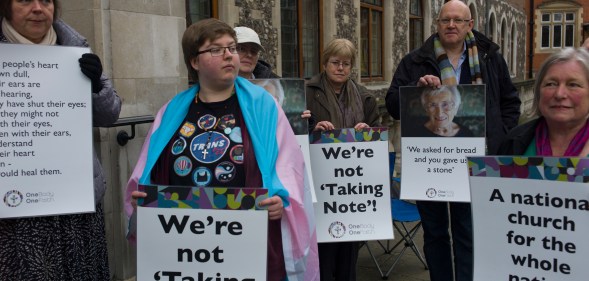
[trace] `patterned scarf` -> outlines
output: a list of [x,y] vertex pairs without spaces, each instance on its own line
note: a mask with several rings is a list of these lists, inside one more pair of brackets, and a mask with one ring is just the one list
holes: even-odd
[[360,95],[360,91],[351,79],[348,79],[342,87],[340,94],[336,94],[327,77],[327,75],[324,71],[321,77],[321,82],[330,105],[337,105],[337,108],[331,108],[329,112],[335,114],[330,121],[336,128],[352,128],[357,124],[364,121],[365,118],[363,106],[363,101]]
[[[440,68],[442,84],[447,85],[456,85],[458,80],[456,76],[452,65],[449,60],[447,55],[439,39],[438,34],[434,38],[434,49],[437,61]],[[470,31],[466,36],[465,40],[468,53],[468,57],[470,72],[472,79],[472,84],[483,84],[479,61],[478,51],[474,34]]]
[[[547,123],[544,118],[541,118],[536,128],[535,134],[536,146],[536,155],[543,156],[553,156],[550,141],[548,134],[548,130]],[[577,133],[571,141],[568,146],[563,156],[579,156],[589,138],[589,119],[585,124]]]

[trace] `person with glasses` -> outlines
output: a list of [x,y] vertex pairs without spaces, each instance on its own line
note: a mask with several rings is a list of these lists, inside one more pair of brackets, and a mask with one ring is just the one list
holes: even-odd
[[[258,34],[253,29],[246,27],[235,27],[234,29],[238,40],[237,49],[240,59],[240,63],[239,76],[249,79],[265,79],[282,78],[272,71],[271,65],[264,61],[259,59],[260,52],[264,50],[263,45],[262,47]],[[301,117],[306,119],[310,118],[311,114],[309,110],[306,110],[301,113]]]
[[[254,85],[246,79],[238,76],[240,65],[236,33],[228,24],[216,19],[206,19],[190,25],[184,33],[182,40],[184,59],[190,78],[196,82],[192,87],[178,94],[160,109],[148,134],[136,166],[127,186],[125,210],[130,219],[136,207],[136,199],[147,195],[136,190],[139,184],[215,187],[263,187],[269,189],[269,197],[259,203],[268,208],[268,237],[267,280],[318,280],[318,262],[313,210],[309,189],[305,190],[303,156],[294,134],[283,111],[272,96],[262,88]],[[128,238],[134,239],[133,232]]]
[[405,136],[410,137],[474,137],[473,132],[467,127],[457,123],[454,119],[460,107],[462,98],[456,86],[443,85],[439,88],[433,88],[426,90],[421,94],[420,99],[422,105],[428,118],[424,125],[409,126]]
[[[406,55],[398,65],[386,96],[387,111],[396,119],[400,119],[400,87],[407,86],[439,87],[443,85],[466,84],[486,84],[486,132],[487,154],[492,155],[496,153],[499,143],[509,130],[518,124],[521,103],[518,93],[511,80],[507,64],[499,51],[500,47],[482,34],[473,29],[474,23],[468,6],[461,1],[451,0],[442,5],[437,23],[437,32],[429,37],[422,46]],[[432,281],[473,281],[473,255],[471,210],[470,203],[417,201],[417,205],[422,219],[424,234],[424,250]],[[448,229],[450,222],[452,235],[449,234]]]
[[[0,219],[0,280],[87,280],[106,281],[111,280],[109,265],[103,203],[107,187],[104,172],[96,152],[93,149],[93,180],[95,212],[79,214],[4,219]],[[78,32],[59,17],[62,1],[56,0],[1,0],[0,5],[0,44],[26,44],[89,47],[87,40]],[[91,83],[91,89],[76,94],[92,96],[92,124],[86,124],[96,127],[108,127],[118,120],[121,108],[121,101],[111,81],[103,71],[103,65],[98,55],[91,53],[85,53],[78,60],[81,73],[72,73],[63,77],[61,83],[71,83],[79,77],[87,77]],[[59,161],[75,163],[79,156],[69,153],[58,159],[41,159],[45,161]],[[2,187],[6,190],[9,186],[3,183]],[[25,87],[13,89],[26,91]],[[3,100],[12,100],[3,96]],[[43,185],[40,181],[35,184]]]
[[[350,77],[356,57],[356,49],[352,42],[346,39],[335,39],[327,44],[322,55],[322,63],[324,71],[311,78],[306,84],[306,99],[307,107],[312,113],[309,122],[309,131],[322,131],[345,128],[354,128],[358,130],[370,127],[380,127],[378,109],[375,97],[369,93],[367,89],[359,85]],[[351,281],[356,280],[356,264],[359,246],[359,242],[338,242],[334,243],[319,243],[320,274],[322,281]]]
[[246,27],[240,26],[234,28],[237,38],[237,46],[241,65],[239,71],[239,76],[249,79],[281,78],[273,72],[271,65],[264,61],[259,59],[260,52],[264,50],[258,35],[253,29]]

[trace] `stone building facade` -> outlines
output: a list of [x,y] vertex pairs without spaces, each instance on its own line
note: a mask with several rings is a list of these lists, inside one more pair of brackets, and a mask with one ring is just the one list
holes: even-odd
[[[291,61],[284,60],[292,54],[283,52],[285,43],[305,43],[305,34],[300,29],[298,38],[283,36],[284,11],[280,6],[290,2],[299,15],[299,23],[306,28],[314,31],[313,44],[302,47],[304,52],[319,54],[325,44],[334,38],[347,38],[360,47],[363,43],[363,24],[367,22],[364,16],[367,10],[382,21],[380,26],[376,25],[375,43],[368,52],[358,51],[358,61],[354,67],[356,78],[376,93],[382,103],[398,62],[416,41],[415,35],[421,33],[424,39],[436,31],[435,22],[443,0],[419,0],[421,14],[417,17],[410,12],[416,7],[413,0],[312,0],[207,0],[62,0],[62,18],[89,39],[93,51],[102,58],[105,72],[111,77],[117,90],[123,101],[122,118],[155,114],[162,105],[177,93],[188,87],[187,73],[183,60],[180,41],[186,27],[187,19],[197,4],[208,9],[203,14],[219,18],[232,26],[249,26],[258,32],[265,49],[262,58],[271,64],[279,75],[287,73],[287,63],[295,64],[306,57],[299,57]],[[105,200],[107,231],[112,280],[131,280],[135,275],[135,249],[124,240],[127,223],[123,210],[124,188],[135,164],[149,124],[140,124],[135,127],[135,137],[122,147],[116,142],[118,132],[131,130],[130,126],[96,129],[94,138],[107,176],[108,191]],[[492,36],[496,43],[505,44],[504,53],[511,59],[513,79],[523,79],[525,59],[525,34],[526,18],[521,1],[477,0],[465,0],[473,12],[477,29]],[[375,55],[369,62],[378,70],[368,78],[364,77],[363,57],[367,54]],[[305,26],[304,22],[310,19],[299,10],[311,8],[316,14],[316,25]],[[306,67],[305,71],[311,73],[313,68]],[[304,3],[318,6],[307,7]],[[307,73],[297,77],[308,77]],[[413,29],[416,25],[424,28]],[[315,71],[321,70],[317,64]]]

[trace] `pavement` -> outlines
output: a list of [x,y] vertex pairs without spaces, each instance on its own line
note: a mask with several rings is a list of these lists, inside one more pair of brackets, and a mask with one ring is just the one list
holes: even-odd
[[[357,281],[375,281],[383,279],[368,250],[369,247],[384,274],[388,271],[400,253],[403,245],[398,246],[392,253],[387,254],[382,246],[387,247],[387,241],[381,241],[380,245],[377,241],[368,241],[368,246],[365,245],[360,248],[357,266]],[[394,281],[430,281],[429,272],[410,248],[407,249],[388,276],[387,280]],[[415,244],[423,256],[423,231],[420,229],[414,239]],[[388,241],[391,247],[398,242],[401,236],[395,229],[395,239]],[[414,227],[415,223],[406,223],[408,228]]]

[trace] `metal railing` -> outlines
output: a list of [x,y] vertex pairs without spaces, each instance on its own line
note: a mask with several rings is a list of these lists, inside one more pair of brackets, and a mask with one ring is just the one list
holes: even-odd
[[117,143],[121,146],[125,146],[129,141],[135,137],[135,126],[138,124],[151,123],[154,121],[154,117],[150,115],[145,115],[141,116],[138,116],[119,118],[119,120],[111,125],[110,128],[117,127],[127,126],[131,126],[131,136],[124,130],[119,131],[117,134]]

